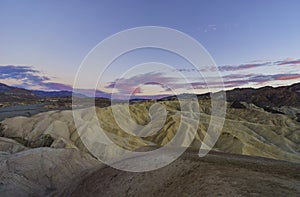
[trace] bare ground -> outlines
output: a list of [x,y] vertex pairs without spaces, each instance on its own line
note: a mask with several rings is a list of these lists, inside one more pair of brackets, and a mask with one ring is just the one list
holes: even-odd
[[198,157],[196,152],[189,150],[174,162],[167,166],[158,170],[140,173],[126,172],[115,169],[107,166],[97,170],[92,171],[82,178],[79,185],[73,185],[64,196],[160,196],[300,196],[300,164],[263,158],[213,152],[203,158]]

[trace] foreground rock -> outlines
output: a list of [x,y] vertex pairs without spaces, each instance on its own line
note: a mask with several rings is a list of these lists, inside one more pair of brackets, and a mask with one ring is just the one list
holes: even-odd
[[76,183],[81,176],[86,171],[96,166],[100,165],[100,163],[86,154],[74,149],[63,149],[41,148],[32,149],[23,151],[13,154],[1,154],[0,161],[0,192],[1,196],[55,196],[65,190],[66,186],[72,182]]
[[5,153],[7,154],[16,153],[22,151],[29,149],[28,148],[19,143],[14,140],[6,138],[0,137],[0,153],[1,151],[4,155]]
[[73,188],[72,192],[63,194],[66,196],[107,196],[111,197],[128,196],[188,196],[285,196],[300,196],[300,165],[292,163],[279,161],[257,157],[253,157],[227,154],[214,152],[203,158],[199,158],[198,155],[192,152],[187,152],[176,161],[165,167],[155,171],[140,173],[135,173],[120,171],[107,166],[103,168],[83,179],[80,184]]

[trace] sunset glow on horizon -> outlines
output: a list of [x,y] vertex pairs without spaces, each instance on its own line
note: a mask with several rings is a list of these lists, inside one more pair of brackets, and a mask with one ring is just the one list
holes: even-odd
[[[287,1],[261,1],[257,0],[247,2],[234,0],[226,1],[173,1],[169,0],[165,1],[92,1],[88,3],[84,1],[18,1],[0,0],[0,83],[28,89],[52,91],[57,90],[65,90],[72,91],[75,77],[79,67],[86,56],[95,46],[108,37],[126,29],[143,26],[160,26],[175,29],[189,35],[202,44],[216,62],[218,70],[222,75],[225,89],[249,87],[276,86],[289,85],[300,81],[300,52],[299,48],[300,38],[300,22],[294,19],[300,18],[300,2],[295,0]],[[181,58],[167,51],[148,49],[139,50],[123,55],[111,65],[98,85],[98,90],[108,93],[115,91],[121,94],[125,88],[132,91],[134,95],[161,95],[172,94],[168,87],[153,83],[143,84],[138,82],[148,79],[174,84],[180,93],[191,93],[183,87],[185,82],[179,79],[171,72],[167,72],[159,67],[147,70],[140,74],[122,77],[123,73],[131,67],[144,62],[161,62],[172,66],[176,72],[180,72],[187,76],[193,87],[199,94],[208,92],[205,82],[200,80],[198,76],[212,71],[211,65],[204,65],[202,70],[196,69]],[[114,85],[117,81],[123,84],[121,89],[115,89]],[[87,78],[85,89],[91,89]],[[217,89],[220,84],[215,83]]]

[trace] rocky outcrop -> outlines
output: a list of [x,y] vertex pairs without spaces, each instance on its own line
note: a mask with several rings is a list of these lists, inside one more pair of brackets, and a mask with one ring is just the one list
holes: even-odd
[[[55,196],[59,193],[64,191],[71,182],[76,183],[85,172],[101,164],[97,160],[86,154],[74,149],[64,149],[42,148],[36,148],[34,149],[26,150],[12,154],[1,155],[0,160],[0,190],[1,196]],[[0,144],[3,144],[1,141]],[[0,147],[3,148],[2,145]]]
[[7,138],[0,137],[0,152],[9,154],[16,153],[22,151],[29,149],[28,148],[17,142],[11,139]]

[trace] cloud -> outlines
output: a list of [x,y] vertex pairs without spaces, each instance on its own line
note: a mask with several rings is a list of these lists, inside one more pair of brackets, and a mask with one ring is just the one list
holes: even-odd
[[257,59],[249,62],[253,63],[257,63],[268,62],[272,61],[269,59]]
[[291,58],[287,58],[287,59],[279,61],[271,62],[273,61],[263,62],[262,63],[260,62],[264,60],[259,60],[253,61],[253,63],[237,65],[228,65],[220,66],[218,67],[221,72],[226,71],[236,71],[248,69],[253,68],[268,66],[281,65],[300,65],[300,59],[294,60],[296,59]]
[[223,76],[223,79],[235,79],[246,78],[255,76],[255,74],[231,74]]
[[0,79],[5,79],[9,78],[13,79],[30,81],[40,81],[51,80],[47,77],[38,75],[41,73],[39,71],[35,70],[31,67],[27,66],[17,66],[9,65],[7,66],[0,66]]
[[51,82],[43,82],[42,85],[43,86],[47,88],[49,90],[65,90],[72,91],[73,87],[72,89],[72,86],[66,84]]
[[269,66],[273,64],[270,62],[266,62],[264,63],[256,63],[246,64],[236,65],[238,66],[234,65],[230,65],[220,66],[217,68],[221,71],[235,71],[247,69],[261,67],[265,66]]
[[276,62],[277,65],[291,65],[300,64],[300,59],[296,60],[292,60],[289,59],[285,60]]
[[260,67],[269,66],[273,65],[273,63],[271,62],[265,62],[263,63],[253,63],[237,65],[225,65],[216,67],[208,66],[204,67],[200,69],[192,68],[182,68],[176,69],[176,71],[183,72],[212,72],[217,71],[217,70],[222,72],[227,71],[236,71],[248,69]]
[[147,73],[138,75],[128,78],[121,78],[109,83],[108,84],[105,88],[113,89],[118,91],[119,93],[124,94],[131,94],[132,92],[139,91],[139,93],[141,93],[141,89],[136,90],[139,85],[159,85],[164,88],[166,83],[167,84],[174,83],[179,80],[178,79],[174,77],[165,76],[165,73],[159,72],[149,72],[151,73]]
[[[225,83],[215,82],[213,77],[209,79],[211,85],[215,88],[222,88],[220,87],[231,88],[240,87],[245,85],[257,87],[265,83],[277,81],[284,81],[300,79],[300,75],[298,72],[288,71],[292,73],[266,74],[255,74],[251,73],[243,74],[245,69],[256,68],[267,66],[276,66],[273,68],[283,68],[278,65],[296,65],[300,64],[300,59],[292,59],[291,58],[273,62],[254,62],[247,64],[233,65],[219,66],[218,69],[223,72],[228,70],[230,74],[222,76]],[[161,72],[151,72],[142,74],[131,77],[117,79],[111,82],[108,82],[105,88],[112,90],[112,92],[117,92],[121,95],[132,94],[143,94],[145,90],[158,89],[168,92],[172,89],[169,88],[185,90],[188,89],[191,84],[194,89],[207,89],[207,85],[204,81],[200,81],[195,78],[188,78],[193,82],[189,85],[188,85],[178,78],[174,76],[167,75],[167,73]],[[6,66],[0,66],[0,80],[7,81],[13,85],[29,89],[58,90],[72,90],[72,86],[65,84],[51,81],[51,79],[32,67],[28,66],[20,66],[8,65]],[[195,68],[179,68],[174,71],[187,72],[210,72],[215,71],[215,68],[207,66],[198,70]],[[141,85],[150,85],[146,88],[140,88]],[[103,95],[107,93],[99,91],[99,94]]]
[[213,31],[216,31],[217,29],[217,25],[211,24],[209,26],[208,24],[204,30],[205,33]]
[[[171,91],[171,87],[175,89],[186,89],[189,87],[186,83],[182,83],[180,79],[173,77],[165,76],[164,73],[154,73],[150,73],[139,75],[129,78],[124,79],[124,78],[117,80],[119,84],[116,87],[116,81],[109,84],[106,88],[117,88],[119,93],[128,94],[132,94],[130,93],[137,94],[144,93],[139,87],[139,85],[144,84],[155,85],[159,85],[164,88],[165,92]],[[214,78],[209,79],[210,83],[210,88],[216,88],[214,89],[225,88],[237,88],[243,86],[248,85],[252,87],[255,86],[259,86],[266,82],[283,81],[289,80],[300,79],[300,74],[294,73],[290,73],[286,74],[275,74],[271,75],[255,74],[232,74],[223,76],[224,82],[216,81],[214,82]],[[207,90],[208,88],[207,84],[203,81],[195,81],[190,84],[194,89],[203,90]],[[170,87],[167,87],[169,83]],[[154,82],[156,80],[159,82]]]
[[141,88],[139,87],[138,87],[134,89],[132,94],[134,95],[143,93]]
[[[245,77],[240,79],[241,80],[228,80],[224,82],[226,88],[233,87],[238,87],[243,85],[252,84],[258,85],[266,82],[283,81],[296,79],[300,79],[300,74],[294,73],[290,74],[283,74],[265,75],[257,75],[253,74],[245,75]],[[230,78],[225,76],[224,78],[230,79]]]
[[276,80],[289,80],[296,79],[300,79],[300,74],[290,74],[286,75],[278,75],[276,76]]
[[280,65],[300,65],[300,59],[294,60],[296,59],[290,58],[286,58],[286,59],[278,61],[257,60],[251,62],[251,63],[236,65],[222,65],[217,67],[207,66],[200,69],[192,68],[180,68],[176,69],[176,71],[183,72],[213,72],[218,70],[218,71],[222,72],[239,71],[254,68],[269,66]]
[[[51,79],[48,77],[43,75],[40,71],[36,70],[32,67],[28,66],[22,66],[8,65],[6,66],[0,66],[0,80],[4,80],[11,79],[17,80],[21,82],[21,84],[16,85],[16,86],[24,88],[31,89],[34,87],[40,87],[41,89],[48,90],[72,90],[72,86],[65,84],[60,83],[50,82]],[[14,85],[16,84],[11,84]]]

